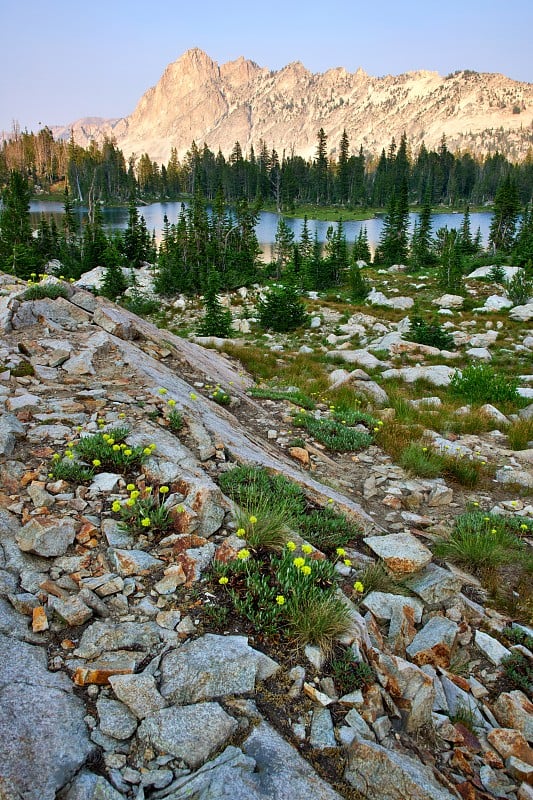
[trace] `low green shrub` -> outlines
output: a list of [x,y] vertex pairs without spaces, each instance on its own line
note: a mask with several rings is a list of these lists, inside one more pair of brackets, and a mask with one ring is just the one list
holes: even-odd
[[98,433],[82,437],[73,448],[74,456],[95,467],[98,472],[109,470],[114,471],[130,471],[142,464],[155,448],[138,446],[128,446],[124,441],[129,433],[129,429],[125,426],[121,426],[102,433]]
[[284,629],[298,647],[310,643],[329,653],[336,639],[350,628],[350,609],[337,594],[336,572],[334,564],[327,560],[309,558],[305,555],[295,556],[296,545],[289,541],[280,555],[266,554],[256,559],[246,547],[240,550],[235,561],[225,564],[215,563],[214,574],[218,584],[224,586],[235,608],[253,624],[256,630],[266,633],[274,633]]
[[231,398],[229,394],[225,390],[220,387],[216,387],[210,396],[217,404],[224,406],[229,406],[231,402]]
[[410,322],[409,330],[405,336],[406,339],[413,342],[438,348],[438,349],[452,351],[457,349],[453,338],[440,324],[433,322],[428,322],[422,318],[414,315]]
[[436,453],[432,449],[417,442],[411,442],[402,452],[400,456],[399,463],[405,470],[414,475],[427,478],[434,478],[440,476],[443,470],[443,457]]
[[172,521],[169,509],[165,502],[170,487],[160,486],[158,490],[148,487],[141,492],[135,489],[131,490],[129,498],[122,503],[117,500],[112,503],[112,511],[119,514],[120,518],[119,527],[126,532],[136,536],[143,533],[152,537],[165,532],[171,527]]
[[178,433],[182,428],[184,423],[182,414],[178,410],[173,409],[168,412],[168,421],[170,430],[174,433]]
[[55,283],[46,283],[34,284],[26,290],[23,296],[23,300],[55,299],[60,297],[68,300],[69,294],[67,289],[64,285]]
[[336,688],[342,694],[347,694],[366,687],[375,681],[375,675],[371,667],[365,662],[357,661],[352,650],[348,648],[335,653],[331,660],[331,668]]
[[342,452],[355,451],[367,447],[372,443],[373,437],[368,433],[338,422],[331,418],[316,418],[312,415],[305,412],[300,412],[293,417],[293,426],[304,428],[317,440],[333,451]]
[[327,506],[323,509],[313,510],[299,518],[298,522],[301,535],[318,549],[328,554],[333,552],[338,548],[362,538],[364,532],[358,525]]
[[529,635],[526,631],[518,627],[512,626],[514,627],[507,627],[503,629],[502,633],[511,644],[521,644],[533,652],[533,636]]
[[521,305],[526,304],[533,295],[533,282],[528,280],[524,270],[519,270],[505,285],[508,298],[515,305]]
[[261,327],[279,332],[287,332],[295,329],[303,325],[307,318],[305,306],[297,290],[291,285],[271,288],[266,298],[257,304],[257,313]]
[[246,545],[255,550],[281,550],[289,538],[291,529],[289,524],[294,518],[292,502],[281,499],[274,501],[271,492],[263,495],[258,493],[249,500],[245,502],[236,515],[236,522],[238,526],[237,534],[245,539]]
[[222,491],[226,494],[240,506],[246,508],[251,508],[253,504],[258,502],[265,498],[270,498],[273,505],[283,503],[288,517],[287,521],[289,525],[292,518],[303,513],[306,504],[305,497],[299,486],[281,475],[271,475],[262,467],[244,465],[235,467],[220,475],[219,482]]
[[510,655],[502,659],[501,665],[507,679],[511,681],[514,686],[522,691],[531,698],[533,698],[533,666],[527,656],[517,651],[510,654]]
[[517,390],[519,382],[517,378],[495,372],[489,365],[481,363],[466,366],[461,372],[456,370],[451,379],[450,388],[453,394],[463,397],[470,403],[515,403],[520,399]]
[[67,460],[61,460],[57,459],[52,461],[50,468],[49,477],[55,480],[65,480],[65,481],[78,484],[91,482],[95,474],[95,469],[86,466],[75,461]]

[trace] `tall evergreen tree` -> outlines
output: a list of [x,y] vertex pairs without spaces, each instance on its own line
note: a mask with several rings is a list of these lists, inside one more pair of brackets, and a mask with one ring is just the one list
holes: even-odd
[[350,185],[349,162],[349,138],[344,128],[339,145],[339,154],[337,166],[337,200],[342,204],[347,203],[350,197]]
[[507,253],[512,250],[520,208],[520,204],[516,184],[508,175],[497,190],[494,205],[493,217],[490,228],[489,244],[493,251]]
[[19,171],[12,171],[9,178],[9,182],[3,193],[2,199],[3,203],[0,212],[0,263],[3,269],[21,278],[27,279],[35,269],[35,249],[32,234],[29,208],[30,198],[30,191],[27,181]]
[[470,215],[469,206],[467,203],[465,210],[461,226],[459,232],[459,242],[462,254],[466,256],[474,254],[476,251],[471,232]]
[[447,292],[456,293],[463,293],[464,289],[463,280],[463,265],[459,234],[455,229],[449,230],[445,228],[440,230],[442,245],[441,247],[440,264],[438,272],[438,280],[440,288]]
[[294,237],[294,233],[288,226],[283,217],[279,217],[275,238],[274,249],[274,253],[276,268],[276,278],[279,280],[284,269],[291,259],[293,254]]
[[411,240],[410,263],[412,271],[417,271],[425,268],[431,266],[433,262],[431,232],[431,202],[429,191],[426,195],[422,209]]
[[404,181],[398,199],[392,194],[389,202],[383,228],[375,258],[375,262],[390,266],[396,263],[406,263],[408,254],[408,233],[409,213],[406,181]]

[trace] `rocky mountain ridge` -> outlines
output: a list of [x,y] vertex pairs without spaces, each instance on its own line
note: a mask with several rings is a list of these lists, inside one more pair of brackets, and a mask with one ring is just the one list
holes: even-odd
[[360,69],[351,74],[341,67],[314,75],[299,62],[294,62],[275,72],[242,57],[220,66],[201,50],[192,48],[167,67],[157,84],[145,92],[132,114],[117,120],[81,119],[67,126],[53,128],[55,136],[69,138],[72,131],[77,142],[85,146],[93,139],[100,140],[105,136],[114,137],[125,155],[147,153],[157,162],[166,163],[174,146],[183,157],[193,140],[200,146],[206,142],[211,149],[229,155],[237,140],[246,153],[264,141],[269,149],[311,157],[315,154],[317,131],[322,126],[328,137],[328,150],[334,156],[344,128],[355,152],[361,144],[367,154],[377,154],[389,145],[393,135],[398,142],[404,130],[414,151],[424,142],[428,149],[437,149],[444,133],[451,150],[468,149],[477,154],[484,154],[498,150],[512,159],[524,158],[533,143],[533,85],[512,80],[500,74],[473,72],[467,69],[443,78],[437,72],[417,71],[396,76],[372,77]]

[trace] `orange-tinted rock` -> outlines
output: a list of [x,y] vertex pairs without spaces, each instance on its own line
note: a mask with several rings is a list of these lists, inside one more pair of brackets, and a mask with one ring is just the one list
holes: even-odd
[[46,612],[43,606],[39,606],[34,608],[32,614],[32,630],[35,632],[41,632],[47,630],[49,627],[48,618],[47,620]]
[[533,767],[533,750],[527,742],[523,735],[517,730],[506,728],[496,728],[488,731],[487,738],[490,743],[504,759],[513,756]]

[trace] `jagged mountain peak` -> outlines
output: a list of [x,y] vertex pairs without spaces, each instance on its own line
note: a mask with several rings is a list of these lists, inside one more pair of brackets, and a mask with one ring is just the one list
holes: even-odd
[[159,82],[145,93],[130,116],[100,124],[83,120],[63,128],[54,128],[54,134],[68,138],[73,128],[76,141],[86,146],[91,138],[100,139],[105,135],[113,136],[126,155],[146,152],[157,162],[166,162],[174,146],[182,157],[193,139],[227,155],[238,140],[244,152],[261,140],[281,151],[285,149],[311,158],[316,148],[316,133],[321,126],[328,137],[328,148],[331,153],[337,148],[340,130],[346,129],[353,151],[362,145],[365,152],[375,154],[388,147],[392,136],[399,140],[404,130],[414,150],[424,141],[429,149],[437,147],[444,132],[450,149],[468,149],[481,156],[499,150],[511,159],[523,158],[533,144],[533,84],[512,80],[500,74],[480,73],[465,69],[444,77],[433,71],[417,70],[398,75],[370,76],[360,67],[353,74],[341,65],[319,73],[312,73],[298,60],[274,72],[242,56],[220,65],[201,49],[194,46],[167,67]]

